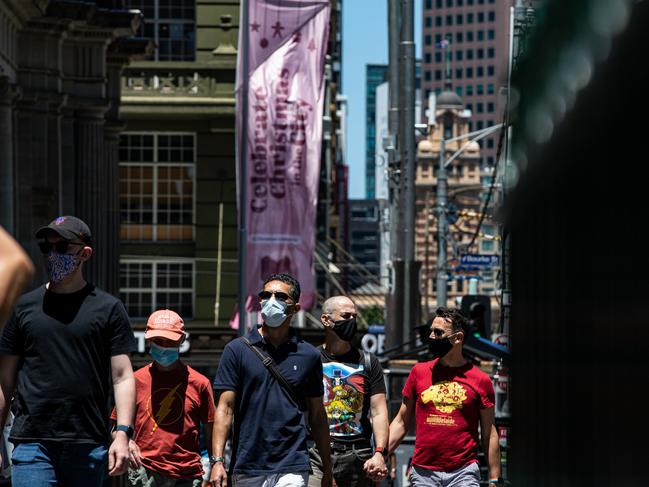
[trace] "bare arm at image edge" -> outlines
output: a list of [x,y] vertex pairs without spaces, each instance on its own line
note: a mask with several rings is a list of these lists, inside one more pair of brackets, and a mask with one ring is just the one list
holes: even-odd
[[[122,425],[133,425],[134,421],[136,397],[136,389],[134,376],[130,359],[127,354],[121,354],[111,357],[111,361],[112,377],[115,401],[115,406],[117,418],[117,424]],[[129,457],[129,441],[125,432],[119,431],[114,434],[114,438],[109,449],[108,466],[109,476],[117,476],[125,473],[128,467]]]
[[391,453],[397,448],[405,436],[413,420],[415,411],[415,399],[404,397],[399,411],[391,423],[389,429],[389,437],[388,452]]
[[34,274],[34,266],[30,259],[19,244],[0,226],[0,329],[3,327],[11,312],[16,301]]
[[489,473],[489,479],[499,479],[501,472],[499,439],[497,430],[494,419],[494,408],[491,407],[480,411],[480,420],[481,434],[483,450],[485,454]]

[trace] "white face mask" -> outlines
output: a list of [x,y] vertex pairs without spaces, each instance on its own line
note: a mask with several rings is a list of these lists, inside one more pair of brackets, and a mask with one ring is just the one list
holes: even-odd
[[264,323],[271,327],[279,327],[287,319],[286,309],[288,305],[285,302],[276,300],[274,296],[262,303],[262,308],[261,312]]

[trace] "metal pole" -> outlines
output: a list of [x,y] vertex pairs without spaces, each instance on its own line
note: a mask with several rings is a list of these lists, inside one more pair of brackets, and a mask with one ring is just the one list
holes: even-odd
[[446,245],[448,228],[447,227],[446,209],[447,203],[447,178],[445,164],[445,139],[442,137],[440,141],[440,146],[438,170],[437,181],[437,197],[438,239],[437,278],[437,306],[441,306],[446,307],[447,303],[447,250]]
[[388,346],[395,346],[401,343],[401,337],[400,328],[402,320],[401,309],[403,305],[402,295],[403,291],[401,267],[403,257],[400,251],[401,245],[399,205],[400,192],[399,188],[401,175],[399,168],[400,159],[398,148],[400,144],[398,136],[399,131],[400,69],[399,63],[400,59],[399,52],[401,17],[400,0],[388,0],[388,34],[389,62],[388,74],[389,80],[389,110],[388,125],[391,142],[388,152],[388,186],[390,233],[390,253],[391,271],[389,292],[386,309],[386,340]]
[[414,33],[414,0],[404,0],[402,4],[402,20],[401,53],[403,61],[403,69],[404,83],[402,90],[404,100],[403,105],[402,163],[404,196],[403,200],[404,222],[404,258],[405,262],[404,283],[404,296],[402,339],[405,344],[410,339],[410,331],[417,323],[418,310],[420,305],[417,301],[418,295],[415,276],[417,270],[415,262],[415,222],[416,196],[415,179],[416,175],[415,112],[415,56]]
[[246,278],[247,250],[247,228],[246,224],[247,206],[247,131],[249,103],[249,36],[248,32],[249,18],[249,0],[241,0],[241,20],[239,28],[243,30],[241,35],[242,45],[240,46],[242,59],[242,66],[241,121],[240,128],[241,132],[239,152],[239,266],[239,292],[238,303],[239,319],[238,336],[245,335],[247,328],[247,312],[246,308],[247,286]]
[[220,294],[221,282],[222,260],[222,244],[223,222],[223,205],[222,201],[219,205],[219,220],[218,229],[217,252],[217,264],[216,287],[215,293],[214,320],[214,325],[218,326],[220,310]]

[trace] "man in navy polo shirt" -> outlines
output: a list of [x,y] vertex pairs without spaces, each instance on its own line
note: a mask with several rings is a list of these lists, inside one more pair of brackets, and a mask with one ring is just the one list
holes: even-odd
[[271,374],[254,351],[241,339],[233,340],[225,347],[214,382],[214,389],[219,393],[214,424],[210,480],[213,486],[227,487],[227,476],[225,471],[223,453],[228,433],[234,421],[234,428],[230,472],[235,487],[303,487],[307,485],[310,468],[307,446],[307,429],[304,410],[308,411],[308,421],[312,436],[323,461],[322,487],[332,487],[332,476],[328,424],[323,402],[322,366],[319,352],[311,345],[298,338],[290,327],[291,318],[299,311],[300,285],[294,278],[285,274],[274,274],[267,278],[259,295],[262,311],[263,322],[260,328],[252,329],[247,339],[264,354],[271,357],[280,373],[300,396],[301,404],[297,404]]

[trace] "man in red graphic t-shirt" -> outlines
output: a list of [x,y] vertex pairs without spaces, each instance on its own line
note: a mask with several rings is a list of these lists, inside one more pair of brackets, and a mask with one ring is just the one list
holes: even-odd
[[208,379],[179,360],[179,348],[185,338],[183,318],[171,310],[158,310],[149,317],[145,335],[153,362],[135,372],[137,392],[135,425],[132,439],[129,443],[130,457],[130,467],[128,473],[128,485],[135,487],[161,486],[168,487],[198,487],[202,486],[203,468],[201,462],[199,441],[200,423],[204,424],[206,443],[211,460],[211,440],[215,409],[211,384]]
[[480,432],[489,472],[489,487],[501,485],[500,472],[500,455],[497,431],[494,422],[494,392],[490,377],[464,358],[462,350],[468,322],[458,309],[438,308],[431,324],[429,348],[434,360],[416,364],[411,371],[403,390],[403,403],[389,430],[389,452],[393,452],[401,442],[415,417],[416,431],[415,450],[410,474],[411,486],[416,487],[478,487],[480,480],[477,452]]

